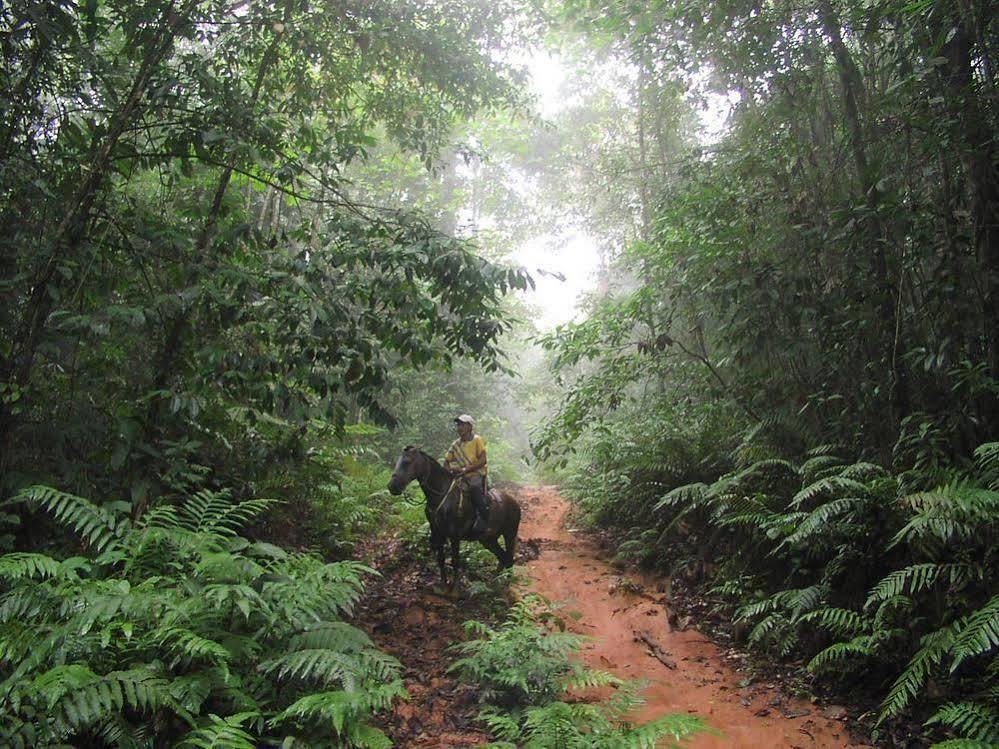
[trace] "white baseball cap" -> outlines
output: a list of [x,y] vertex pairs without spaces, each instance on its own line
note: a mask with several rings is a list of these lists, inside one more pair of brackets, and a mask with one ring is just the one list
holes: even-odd
[[471,424],[474,424],[474,421],[471,415],[465,414],[461,414],[454,419],[455,422],[459,422]]

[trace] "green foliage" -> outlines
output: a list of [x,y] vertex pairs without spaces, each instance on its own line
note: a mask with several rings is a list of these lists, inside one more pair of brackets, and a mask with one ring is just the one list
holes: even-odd
[[233,19],[230,6],[211,0],[48,4],[17,0],[0,8],[0,26],[11,31],[0,66],[5,116],[0,128],[2,214],[0,278],[0,431],[3,435],[0,492],[4,498],[32,484],[56,485],[82,496],[130,497],[140,512],[158,496],[191,496],[200,490],[229,485],[240,496],[253,496],[275,466],[296,464],[304,455],[303,441],[318,419],[340,433],[357,420],[392,424],[390,389],[400,369],[445,366],[467,357],[489,372],[501,368],[499,338],[511,325],[503,297],[530,284],[525,271],[482,259],[471,242],[440,230],[426,214],[394,204],[371,205],[353,190],[347,170],[363,168],[372,149],[390,141],[430,176],[457,123],[484,109],[516,108],[522,101],[516,71],[487,52],[502,33],[509,40],[518,28],[507,23],[511,5],[470,0],[437,8],[420,2],[365,2],[325,9],[307,4],[248,2]]
[[637,727],[622,726],[619,721],[620,713],[616,705],[613,710],[602,704],[572,703],[553,701],[542,706],[526,708],[522,715],[506,713],[494,708],[486,709],[479,715],[492,734],[505,740],[487,745],[496,749],[511,749],[516,746],[525,749],[586,749],[593,747],[600,749],[651,749],[664,746],[677,746],[686,738],[705,731],[704,723],[698,717],[690,715],[668,715]]
[[[748,449],[745,441],[733,448],[729,470],[713,481],[678,482],[665,459],[659,472],[648,472],[641,451],[606,449],[621,466],[612,491],[603,490],[603,478],[569,479],[573,491],[588,493],[582,504],[598,519],[608,518],[608,508],[650,508],[626,520],[630,539],[622,545],[630,557],[663,565],[695,582],[706,577],[735,621],[748,624],[747,644],[781,657],[806,657],[809,670],[831,683],[846,686],[860,680],[882,695],[880,723],[915,715],[926,721],[941,698],[982,706],[984,716],[995,707],[994,687],[999,646],[994,592],[999,518],[985,449],[974,467],[951,471],[944,484],[912,492],[913,473],[894,474],[869,461],[849,462],[825,446],[793,460],[769,457],[741,461],[770,451]],[[960,732],[972,722],[927,722],[928,729]],[[749,440],[770,439],[758,430]]]
[[[667,739],[674,745],[691,735],[707,730],[701,718],[691,715],[669,715],[639,726],[631,726],[624,717],[641,703],[634,686],[610,674],[587,669],[572,659],[584,638],[565,631],[565,623],[550,602],[533,593],[512,604],[505,622],[494,628],[473,620],[464,624],[466,631],[479,637],[454,646],[463,656],[450,667],[464,680],[475,683],[480,688],[480,699],[488,703],[479,716],[499,742],[489,745],[501,749],[519,746],[540,749],[560,749],[564,747],[623,747],[648,748],[659,746]],[[559,699],[571,690],[610,686],[616,690],[611,698],[597,703],[579,702],[567,703]]]
[[[963,703],[949,703],[941,707],[926,723],[931,724],[939,724],[950,728],[962,734],[970,740],[985,745],[999,742],[999,711],[974,703],[965,702]],[[944,744],[936,744],[937,748]]]
[[584,673],[582,668],[567,657],[577,651],[583,638],[566,631],[564,622],[543,598],[532,594],[524,597],[511,606],[506,620],[495,628],[474,620],[464,623],[465,631],[478,637],[453,646],[462,656],[448,668],[465,680],[479,684],[484,701],[516,705],[545,703],[565,691],[570,683]]
[[[687,579],[712,585],[747,623],[750,644],[808,660],[825,683],[851,689],[858,683],[884,698],[881,720],[926,720],[942,702],[995,706],[995,608],[999,464],[999,256],[992,227],[997,224],[995,71],[977,65],[999,54],[993,19],[978,6],[936,2],[873,4],[836,0],[811,5],[720,2],[603,3],[596,0],[568,0],[558,5],[562,18],[605,56],[634,70],[629,117],[591,127],[587,164],[599,164],[598,175],[578,175],[584,193],[611,175],[631,208],[616,213],[617,234],[607,248],[607,270],[584,318],[541,339],[566,390],[536,442],[591,518],[626,534],[628,555]],[[685,141],[672,88],[731,104],[724,127]],[[978,729],[969,711],[964,721],[930,723],[934,736]],[[595,202],[587,215],[607,217],[604,204]]]
[[234,501],[224,492],[202,491],[175,506],[163,505],[133,523],[119,502],[101,506],[45,487],[32,487],[13,501],[40,505],[87,540],[85,554],[60,561],[40,554],[11,553],[0,557],[3,580],[0,607],[0,710],[6,743],[73,743],[99,732],[109,746],[152,746],[146,725],[155,721],[157,738],[192,747],[255,746],[262,741],[299,740],[317,745],[383,746],[385,740],[366,726],[369,716],[405,694],[396,660],[376,650],[366,635],[340,619],[359,597],[366,568],[352,561],[327,564],[312,556],[290,552],[240,536],[241,528],[271,508],[269,500]]

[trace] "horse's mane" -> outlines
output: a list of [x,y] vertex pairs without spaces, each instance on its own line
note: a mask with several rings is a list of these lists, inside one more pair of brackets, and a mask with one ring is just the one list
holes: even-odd
[[414,450],[424,457],[435,467],[443,470],[443,467],[437,459],[419,447],[413,446],[406,446],[403,450],[408,451]]

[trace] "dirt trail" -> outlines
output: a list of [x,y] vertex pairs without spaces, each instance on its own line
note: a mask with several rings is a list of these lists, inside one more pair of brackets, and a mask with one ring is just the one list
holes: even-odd
[[696,749],[805,749],[865,746],[851,742],[846,726],[837,719],[840,712],[785,698],[775,689],[759,683],[740,687],[746,678],[725,665],[724,652],[695,630],[672,631],[664,605],[665,595],[656,592],[654,582],[629,579],[600,558],[600,551],[592,541],[566,528],[564,523],[569,506],[554,487],[531,487],[518,492],[525,513],[519,535],[522,542],[538,544],[541,554],[527,565],[530,588],[551,599],[567,601],[569,610],[578,611],[582,616],[568,625],[577,633],[596,638],[583,649],[585,664],[627,679],[646,680],[650,685],[641,693],[646,703],[635,719],[643,722],[671,712],[692,712],[704,717],[722,736],[700,735],[686,745]]

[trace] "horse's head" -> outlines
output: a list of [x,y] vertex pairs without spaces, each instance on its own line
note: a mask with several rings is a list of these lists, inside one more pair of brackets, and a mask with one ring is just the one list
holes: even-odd
[[396,464],[387,489],[394,495],[399,495],[413,479],[425,478],[429,473],[429,457],[419,449],[408,445],[403,450]]

